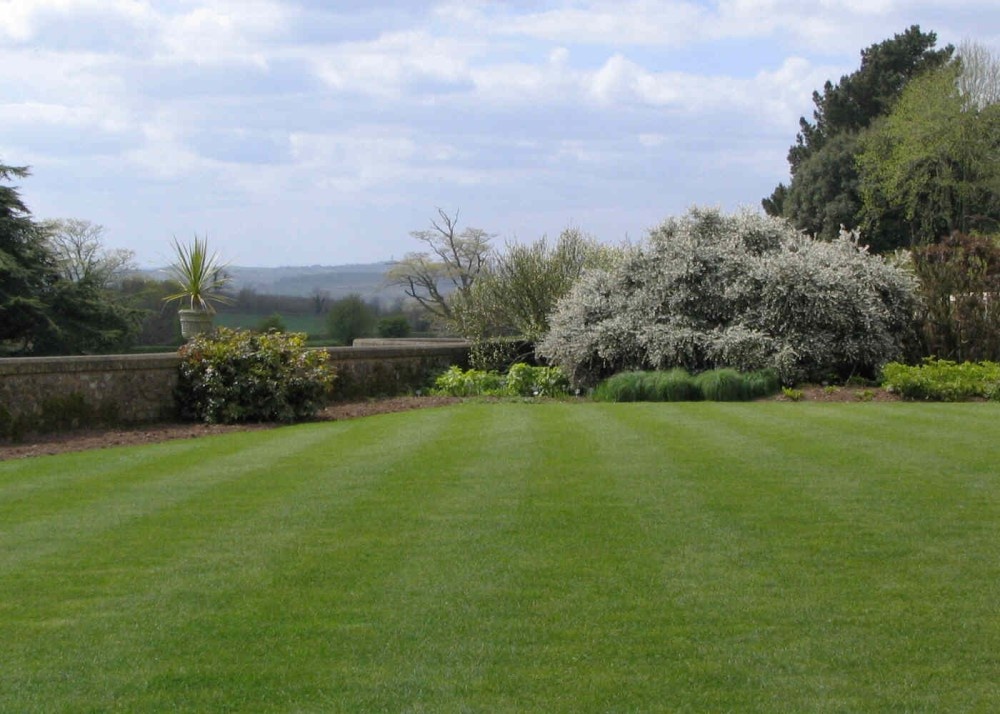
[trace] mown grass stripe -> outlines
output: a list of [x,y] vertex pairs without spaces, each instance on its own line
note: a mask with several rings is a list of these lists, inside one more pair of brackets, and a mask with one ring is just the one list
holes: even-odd
[[[201,441],[199,458],[218,456],[223,474],[173,474],[156,459],[99,496],[77,503],[84,520],[105,518],[108,504],[133,508],[133,517],[78,539],[72,530],[50,530],[51,544],[0,575],[0,711],[329,711],[990,710],[1000,703],[995,677],[1000,649],[1000,486],[991,472],[998,456],[991,405],[947,405],[938,439],[927,439],[935,407],[924,405],[758,405],[466,404],[455,408],[280,430],[265,451],[259,434],[234,449],[229,437]],[[26,499],[20,527],[74,510],[59,489],[48,489],[55,509],[38,493]],[[26,470],[12,478],[0,463],[0,483],[22,488]],[[36,462],[71,469],[74,457]],[[963,447],[949,455],[950,437]]]
[[[64,652],[65,642],[49,656],[67,661],[67,667],[83,666],[88,672],[114,662],[118,652],[148,648],[148,661],[157,662],[159,650],[177,653],[192,646],[191,675],[212,682],[204,675],[205,663],[198,659],[197,650],[213,634],[225,636],[225,630],[205,625],[216,613],[223,623],[231,606],[245,617],[248,600],[258,588],[273,597],[273,561],[282,562],[280,553],[318,512],[321,516],[324,502],[313,497],[329,490],[331,478],[361,498],[377,486],[387,467],[412,455],[412,448],[426,436],[427,423],[412,422],[415,428],[390,431],[395,447],[386,448],[383,442],[387,432],[369,429],[360,441],[352,433],[330,435],[331,429],[313,426],[286,430],[271,448],[287,472],[272,475],[272,462],[257,453],[240,483],[217,482],[213,488],[198,494],[206,506],[188,501],[175,503],[120,529],[91,566],[77,574],[90,598],[99,592],[109,605],[73,631],[75,646]],[[149,619],[149,613],[167,611],[184,617],[194,603],[209,614],[193,620]],[[109,643],[98,660],[76,657],[75,648],[89,648],[102,639]],[[138,573],[117,571],[113,564],[122,557],[138,559],[147,566]],[[67,602],[55,602],[57,612],[46,620],[64,626],[74,623],[66,615]],[[349,457],[332,464],[329,456],[338,443],[350,446]],[[39,571],[36,581],[40,586],[56,568]],[[115,628],[105,629],[105,613],[114,613]],[[220,507],[225,506],[220,517],[209,512]],[[333,443],[332,449],[316,446],[322,442]],[[235,657],[245,657],[246,651],[234,651]],[[148,675],[151,682],[156,680],[155,668]],[[203,550],[208,542],[220,549]],[[150,529],[163,537],[147,537]],[[222,664],[212,657],[212,667]],[[250,617],[251,627],[260,624]],[[353,427],[337,431],[355,432]],[[33,586],[21,579],[21,586]]]
[[[830,678],[816,676],[816,672],[852,673],[838,701],[856,709],[882,694],[873,674],[885,660],[916,659],[927,670],[953,668],[953,659],[933,650],[915,652],[910,640],[899,635],[923,627],[939,628],[938,637],[949,639],[950,620],[941,617],[921,587],[940,553],[948,549],[947,563],[955,569],[943,582],[958,584],[970,618],[991,617],[971,593],[983,588],[998,595],[995,566],[984,573],[962,563],[961,548],[996,550],[996,541],[983,540],[974,527],[971,544],[968,525],[957,530],[926,495],[911,498],[912,480],[901,481],[883,441],[876,451],[857,447],[869,437],[849,431],[841,432],[839,446],[853,455],[847,460],[830,459],[834,446],[824,440],[814,441],[815,425],[810,419],[798,440],[779,404],[773,412],[753,405],[726,405],[716,408],[689,405],[655,411],[657,419],[640,418],[635,411],[619,412],[647,437],[663,432],[655,426],[670,421],[670,449],[677,464],[700,460],[703,466],[684,478],[699,489],[698,508],[718,537],[708,531],[697,534],[694,541],[723,555],[726,581],[717,600],[702,581],[697,596],[710,605],[705,616],[733,613],[732,631],[753,622],[774,640],[765,652],[787,653],[789,658],[755,665],[810,673],[794,688],[806,708],[812,700],[829,695]],[[914,443],[901,438],[905,459],[900,467],[904,474],[912,473],[912,462],[934,463],[941,453],[935,442]],[[978,514],[979,522],[995,535],[998,512],[995,501]],[[917,491],[943,492],[932,468],[919,481]],[[904,580],[885,597],[884,568],[888,564]],[[732,641],[715,656],[755,651]],[[813,443],[812,458],[783,462],[771,454],[806,455]],[[984,669],[965,677],[971,686],[982,685]],[[976,475],[987,461],[980,454],[968,464]],[[996,644],[996,631],[990,631],[979,644],[988,647]],[[937,544],[934,536],[951,532],[951,542]],[[903,501],[887,520],[885,505]],[[958,471],[951,481],[960,487],[968,479]],[[787,637],[803,631],[811,633],[806,641]],[[768,588],[788,597],[766,598]],[[864,603],[865,616],[858,620],[858,603]],[[919,677],[914,702],[921,701]],[[701,420],[710,414],[711,428]],[[701,555],[691,560],[705,563]],[[809,689],[815,682],[822,690]]]

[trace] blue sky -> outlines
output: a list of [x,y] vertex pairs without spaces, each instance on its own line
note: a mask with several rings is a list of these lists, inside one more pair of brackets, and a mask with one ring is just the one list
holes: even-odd
[[205,234],[224,259],[235,264],[269,266],[367,262],[397,258],[418,247],[408,232],[425,228],[439,207],[506,240],[530,240],[574,226],[609,242],[641,238],[649,227],[696,204],[754,208],[788,174],[785,157],[801,115],[811,113],[811,91],[858,68],[861,50],[915,24],[938,33],[939,45],[973,40],[1000,54],[1000,5],[994,0],[618,0],[414,2],[282,0],[0,0],[0,162],[33,167],[33,176],[21,182],[22,194],[37,218],[80,218],[105,226],[108,246],[133,249],[143,266],[168,262],[171,238]]

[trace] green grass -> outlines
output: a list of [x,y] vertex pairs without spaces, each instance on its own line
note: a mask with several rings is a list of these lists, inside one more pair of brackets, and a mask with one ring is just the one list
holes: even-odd
[[[280,314],[287,330],[291,332],[302,332],[320,337],[326,337],[328,332],[325,315],[305,314]],[[273,312],[260,313],[220,311],[214,317],[214,325],[232,328],[254,329],[264,320],[272,316]]]
[[983,711],[1000,710],[1000,406],[993,404],[798,404],[772,402],[649,404],[477,404],[114,450],[0,463],[0,706],[4,712],[292,712]]

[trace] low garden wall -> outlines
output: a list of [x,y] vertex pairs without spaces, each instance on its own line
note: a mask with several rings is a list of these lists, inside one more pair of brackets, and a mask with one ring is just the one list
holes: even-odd
[[[101,423],[132,424],[174,419],[176,412],[174,397],[179,361],[177,353],[144,355],[115,355],[0,359],[0,437],[17,436],[18,432],[62,430]],[[429,376],[454,364],[466,364],[469,346],[456,342],[396,342],[391,343],[327,348],[338,374],[333,397],[340,400],[393,395],[416,390],[424,386]]]

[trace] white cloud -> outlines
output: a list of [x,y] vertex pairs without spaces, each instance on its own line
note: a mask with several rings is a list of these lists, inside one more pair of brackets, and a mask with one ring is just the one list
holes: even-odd
[[642,133],[637,136],[638,141],[643,147],[650,148],[658,148],[666,145],[669,141],[669,137],[658,133]]
[[120,132],[126,130],[129,124],[125,118],[116,112],[110,112],[91,107],[33,102],[23,102],[21,103],[0,104],[0,126],[37,126],[41,124],[79,130],[82,127],[93,127],[105,132]]
[[352,219],[356,207],[387,206],[412,217],[440,203],[491,215],[487,226],[502,233],[528,215],[550,216],[555,231],[568,220],[602,217],[603,224],[581,226],[610,235],[642,232],[635,220],[654,221],[691,202],[754,203],[786,174],[785,155],[799,116],[810,112],[812,91],[856,68],[860,50],[916,23],[939,34],[942,44],[970,37],[989,43],[1000,37],[1000,14],[991,0],[906,0],[547,0],[532,3],[467,0],[405,6],[380,0],[351,8],[316,0],[0,0],[0,160],[37,167],[27,187],[55,216],[103,205],[106,214],[80,217],[108,221],[127,214],[135,236],[182,234],[189,225],[221,235],[230,214],[241,221],[233,236],[265,224],[291,204],[303,243],[337,225],[371,223],[371,235],[386,225],[388,210]]
[[707,76],[677,72],[651,72],[620,55],[614,55],[597,71],[591,75],[588,84],[590,96],[599,103],[608,106],[630,103],[666,108],[693,115],[707,112],[730,111],[780,125],[794,122],[812,91],[830,76],[830,68],[814,66],[804,58],[788,58],[776,71],[764,70],[747,79],[724,76]]
[[148,21],[153,14],[148,2],[141,0],[0,0],[0,36],[21,43],[31,40],[46,22],[55,18],[65,18],[83,14],[121,17],[137,23]]
[[216,63],[249,63],[263,67],[267,66],[269,57],[277,49],[270,46],[270,42],[283,36],[294,14],[288,5],[271,0],[208,0],[179,15],[169,15],[162,18],[159,37],[161,57],[171,61],[205,64]]
[[430,83],[444,86],[458,84],[469,79],[468,61],[478,50],[478,43],[451,37],[439,37],[420,30],[384,34],[372,41],[344,43],[313,53],[311,57],[317,73],[331,88],[385,97],[399,97],[409,86]]

